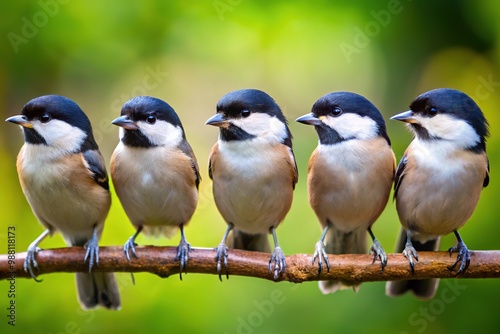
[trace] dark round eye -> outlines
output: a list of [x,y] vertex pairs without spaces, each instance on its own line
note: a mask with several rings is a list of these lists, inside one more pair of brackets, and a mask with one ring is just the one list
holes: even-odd
[[427,113],[431,116],[435,116],[438,112],[437,108],[433,107],[428,107],[427,109]]
[[246,109],[241,111],[241,116],[245,118],[249,116],[251,112],[248,110]]
[[338,116],[342,113],[342,109],[340,107],[336,107],[331,110],[331,115],[334,116]]
[[46,122],[50,121],[51,118],[49,114],[47,113],[45,113],[41,115],[40,120],[43,123],[48,123]]
[[151,115],[147,117],[146,121],[150,124],[154,124],[156,121],[156,117],[152,115]]

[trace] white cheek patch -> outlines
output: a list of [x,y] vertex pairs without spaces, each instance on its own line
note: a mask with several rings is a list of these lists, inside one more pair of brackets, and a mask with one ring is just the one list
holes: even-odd
[[183,133],[181,128],[170,123],[162,120],[157,120],[154,124],[150,124],[146,122],[141,121],[137,123],[141,132],[146,136],[153,145],[160,146],[170,146],[174,147],[178,146],[181,142]]
[[351,113],[344,113],[338,117],[328,116],[321,117],[321,121],[339,133],[340,136],[344,138],[369,139],[377,137],[377,133],[379,129],[377,124],[372,118],[365,116],[361,116],[357,114]]
[[480,138],[472,126],[463,120],[443,114],[439,114],[431,118],[427,117],[418,117],[417,120],[428,132],[430,136],[453,142],[457,147],[466,148],[472,147],[476,145],[480,142]]
[[281,142],[288,136],[285,124],[276,117],[265,113],[252,113],[249,117],[232,120],[231,122],[246,132],[257,137],[256,140],[268,142]]
[[81,145],[88,135],[81,129],[73,126],[63,121],[55,119],[53,119],[46,123],[42,123],[36,120],[33,124],[33,128],[46,140],[47,145],[62,153],[67,152],[74,152],[80,149]]

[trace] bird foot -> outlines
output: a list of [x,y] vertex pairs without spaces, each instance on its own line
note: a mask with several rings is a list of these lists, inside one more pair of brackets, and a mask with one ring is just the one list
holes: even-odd
[[226,274],[226,278],[229,279],[227,264],[228,250],[228,248],[223,241],[213,250],[216,250],[216,254],[215,259],[217,262],[217,272],[219,276],[219,278],[222,282],[222,278],[221,269],[223,263],[225,270]]
[[36,260],[36,255],[41,249],[36,246],[32,245],[31,244],[28,248],[26,256],[23,267],[25,272],[29,273],[32,278],[37,282],[41,282],[42,280],[37,279],[37,275],[34,273],[34,269],[38,271],[38,264]]
[[138,257],[135,250],[135,246],[137,246],[137,245],[134,240],[134,237],[132,237],[128,239],[124,246],[124,250],[126,257],[129,260],[127,261],[131,261],[130,255],[130,251],[134,257],[137,258],[139,258]]
[[403,255],[408,259],[412,274],[413,276],[414,272],[414,264],[413,257],[417,262],[418,260],[418,254],[416,250],[411,243],[406,243],[405,249],[403,251]]
[[[274,275],[273,277],[275,281],[278,279],[279,275],[284,273],[283,272],[285,271],[286,265],[285,255],[284,254],[280,247],[275,247],[275,248],[273,252],[269,261],[268,271],[269,273],[273,270],[274,271]],[[274,264],[274,270],[273,267],[273,262]]]
[[174,260],[179,260],[180,262],[180,280],[182,280],[182,274],[183,270],[187,275],[187,270],[186,272],[189,257],[189,253],[191,250],[191,246],[185,239],[181,239],[181,240],[177,249],[177,254]]
[[99,249],[98,242],[96,237],[92,237],[85,245],[84,248],[86,249],[86,253],[84,259],[84,263],[86,263],[88,259],[89,261],[89,272],[91,272],[93,265],[98,265],[99,259]]
[[321,240],[316,243],[315,247],[315,251],[313,255],[312,262],[313,266],[317,258],[318,260],[318,275],[322,273],[321,272],[323,267],[323,262],[324,260],[328,273],[330,268],[328,257],[325,248],[325,246]]
[[453,252],[458,252],[457,258],[454,264],[447,268],[451,271],[455,269],[456,265],[460,262],[461,262],[456,274],[457,275],[464,273],[468,268],[470,263],[470,252],[464,242],[460,241],[461,242],[458,242],[456,246],[452,247],[449,248],[448,251],[450,255],[451,256]]
[[369,254],[373,254],[374,255],[372,263],[373,265],[377,259],[378,258],[381,262],[381,264],[382,272],[387,264],[387,256],[379,241],[377,239],[373,239],[373,244],[370,249]]

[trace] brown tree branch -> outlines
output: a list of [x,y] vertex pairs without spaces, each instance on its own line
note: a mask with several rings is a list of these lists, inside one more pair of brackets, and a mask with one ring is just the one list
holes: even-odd
[[[311,265],[312,255],[300,254],[291,255],[286,258],[287,267],[285,273],[278,280],[298,283],[308,281],[339,279],[355,282],[364,282],[408,279],[443,278],[454,278],[456,273],[447,269],[456,260],[456,252],[451,256],[446,252],[419,252],[419,261],[415,265],[415,272],[412,276],[407,259],[401,254],[388,254],[388,265],[382,273],[379,261],[372,264],[372,255],[365,254],[329,255],[330,271],[324,270],[319,276],[317,264]],[[179,262],[174,260],[177,251],[175,247],[164,247],[144,246],[135,248],[139,257],[129,262],[124,255],[122,247],[101,247],[99,253],[99,263],[92,271],[115,272],[148,272],[163,277],[179,274]],[[83,264],[84,250],[81,246],[69,248],[49,249],[40,251],[36,256],[40,275],[59,272],[88,272],[88,264]],[[253,277],[272,280],[272,275],[267,271],[270,254],[229,249],[228,266],[229,275]],[[500,251],[474,251],[471,255],[471,262],[467,272],[457,277],[468,278],[500,278]],[[188,273],[216,274],[215,251],[211,249],[193,248],[189,256]],[[17,253],[11,270],[8,255],[0,255],[0,279],[7,279],[13,277],[31,277],[22,269],[26,253]]]

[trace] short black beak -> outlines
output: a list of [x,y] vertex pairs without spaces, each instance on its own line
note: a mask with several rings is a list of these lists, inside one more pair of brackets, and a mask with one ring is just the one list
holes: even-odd
[[120,116],[112,121],[111,123],[115,125],[119,126],[127,130],[136,130],[139,128],[136,123],[131,120],[128,116]]
[[312,113],[310,113],[305,115],[304,115],[296,119],[295,121],[298,122],[309,125],[321,125],[322,123],[322,121],[316,116]]

